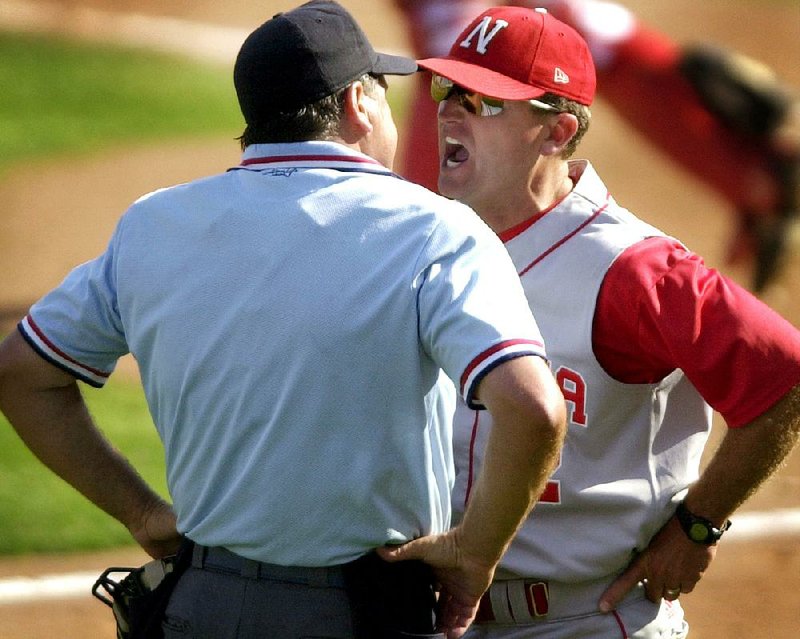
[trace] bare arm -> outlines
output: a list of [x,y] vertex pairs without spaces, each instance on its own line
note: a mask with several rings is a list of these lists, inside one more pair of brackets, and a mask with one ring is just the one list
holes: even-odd
[[[795,387],[770,409],[744,427],[728,430],[719,447],[698,481],[690,487],[685,500],[686,505],[691,512],[710,520],[719,527],[776,471],[795,446],[800,436],[800,387]],[[609,588],[601,598],[600,607],[604,610],[613,609],[630,589],[643,579],[647,579],[647,594],[651,600],[656,601],[666,594],[667,590],[680,588],[681,592],[691,592],[714,557],[717,547],[698,544],[688,540],[674,515],[632,564]]]
[[49,468],[103,510],[127,527],[136,541],[154,558],[175,552],[179,542],[173,511],[143,480],[123,457],[109,443],[95,425],[87,409],[75,380],[72,376],[52,365],[35,353],[16,330],[0,344],[0,408],[28,448]]
[[762,485],[781,465],[797,443],[800,436],[800,386],[792,389],[770,409],[744,427],[728,430],[716,453],[710,461],[700,480],[690,488],[686,500],[688,508],[720,525]]
[[516,359],[492,371],[479,388],[481,400],[492,415],[494,425],[487,444],[482,470],[474,487],[460,526],[462,548],[467,555],[487,559],[496,564],[541,494],[558,460],[566,430],[563,398],[546,363],[539,358],[528,357]]
[[432,565],[442,586],[443,613],[441,620],[449,638],[461,637],[475,617],[479,600],[491,582],[496,566],[515,534],[534,506],[557,462],[566,430],[563,398],[546,363],[538,357],[521,357],[502,364],[489,373],[479,387],[480,398],[492,415],[494,424],[489,439],[481,472],[460,525],[448,533],[419,539],[394,549],[381,549],[381,555],[388,560],[420,559]]

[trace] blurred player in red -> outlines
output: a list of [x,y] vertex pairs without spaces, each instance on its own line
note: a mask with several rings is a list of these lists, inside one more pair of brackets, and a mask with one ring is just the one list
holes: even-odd
[[[577,29],[589,45],[596,64],[598,95],[614,108],[633,127],[676,162],[723,197],[736,215],[737,230],[728,252],[730,262],[753,263],[752,289],[760,293],[776,277],[782,264],[790,229],[800,210],[800,101],[766,67],[740,54],[712,46],[683,46],[639,21],[629,10],[614,2],[599,0],[507,0],[506,4],[547,8],[554,16]],[[418,58],[444,54],[463,26],[493,3],[482,0],[396,0],[408,19],[414,53]],[[435,143],[436,105],[429,97],[429,74],[421,72],[416,79],[413,113],[409,114],[400,174],[435,191],[438,173],[438,155]]]
[[[453,41],[467,24],[488,7],[503,3],[484,0],[394,0],[406,17],[414,57],[424,58],[445,54]],[[421,70],[414,78],[413,92],[409,103],[411,107],[406,119],[405,134],[401,139],[401,147],[398,152],[399,173],[409,180],[420,184],[436,192],[438,175],[437,122],[438,105],[430,96],[430,73]]]

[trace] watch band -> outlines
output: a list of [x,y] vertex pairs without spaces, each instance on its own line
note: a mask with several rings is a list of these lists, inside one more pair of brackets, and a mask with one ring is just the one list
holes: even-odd
[[724,532],[729,529],[732,521],[728,520],[718,529],[710,520],[694,514],[690,512],[683,502],[680,502],[676,509],[675,514],[682,528],[689,539],[693,542],[705,545],[715,545]]

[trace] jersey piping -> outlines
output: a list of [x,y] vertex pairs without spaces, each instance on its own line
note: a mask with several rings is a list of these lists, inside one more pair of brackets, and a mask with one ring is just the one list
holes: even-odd
[[71,374],[90,385],[97,388],[102,387],[108,379],[109,374],[81,363],[60,350],[47,338],[29,314],[19,322],[18,329],[23,337],[39,355],[49,362]]
[[390,175],[394,177],[399,177],[380,163],[368,157],[341,155],[311,154],[307,155],[289,155],[245,158],[238,167],[233,167],[228,170],[256,170],[273,168],[277,169],[288,168],[300,169],[305,168],[328,168],[341,171],[354,170],[378,174]]

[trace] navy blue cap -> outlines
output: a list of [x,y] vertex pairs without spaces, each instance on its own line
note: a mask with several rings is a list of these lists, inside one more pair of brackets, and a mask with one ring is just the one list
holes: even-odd
[[365,34],[348,11],[332,0],[312,0],[290,11],[278,14],[251,33],[241,47],[234,66],[234,82],[241,110],[247,123],[250,124],[280,112],[293,111],[337,92],[366,73],[389,75],[408,75],[418,71],[417,63],[413,59],[375,52]]

